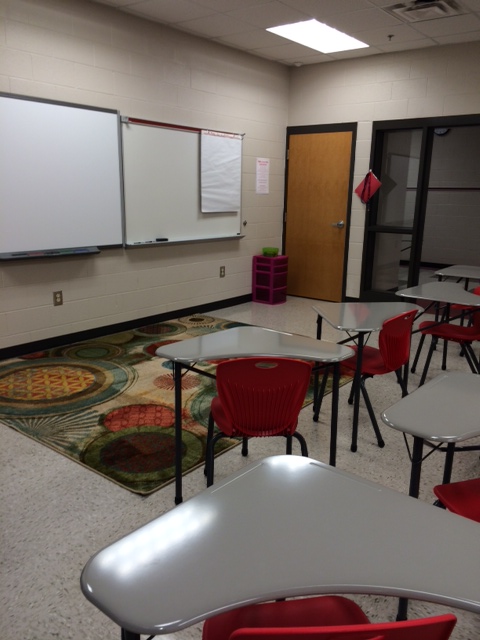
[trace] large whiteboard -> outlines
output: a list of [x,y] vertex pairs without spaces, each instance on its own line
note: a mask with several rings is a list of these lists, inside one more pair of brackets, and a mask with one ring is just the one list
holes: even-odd
[[[184,242],[224,238],[239,237],[241,230],[241,210],[206,213],[201,212],[201,187],[200,144],[201,134],[199,130],[185,129],[164,125],[153,126],[136,123],[122,119],[123,163],[124,179],[126,244],[131,245],[154,242],[161,237],[170,242]],[[240,174],[235,188],[240,192]],[[232,189],[227,183],[224,189]]]
[[117,112],[4,94],[0,94],[0,254],[96,246],[122,245],[123,239],[123,210],[120,144],[120,120]]

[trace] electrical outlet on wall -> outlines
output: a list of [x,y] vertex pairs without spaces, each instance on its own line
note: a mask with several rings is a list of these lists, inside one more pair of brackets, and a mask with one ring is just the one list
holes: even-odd
[[54,306],[58,306],[63,305],[63,292],[61,291],[57,291],[53,292],[53,302]]
[[226,277],[225,276],[225,266],[222,266],[221,265],[219,274],[220,278]]

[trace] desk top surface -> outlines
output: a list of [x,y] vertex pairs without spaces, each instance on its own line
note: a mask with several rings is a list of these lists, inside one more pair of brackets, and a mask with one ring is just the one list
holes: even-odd
[[468,279],[480,280],[480,266],[460,265],[454,265],[435,271],[435,275],[441,277],[454,277]]
[[314,311],[327,321],[330,325],[339,330],[343,330],[347,331],[352,330],[364,332],[372,332],[379,331],[385,321],[407,311],[419,311],[422,309],[414,304],[403,302],[347,302],[337,303],[333,302],[317,301],[313,306]]
[[352,348],[304,336],[276,331],[262,327],[248,326],[241,326],[172,343],[158,348],[156,352],[157,356],[173,361],[188,363],[209,360],[228,358],[258,356],[269,357],[288,357],[330,363],[338,362],[352,356],[354,352]]
[[464,290],[463,286],[459,283],[443,281],[435,281],[426,283],[397,291],[396,295],[403,297],[427,300],[433,302],[442,302],[454,304],[459,304],[480,307],[480,296]]
[[480,613],[480,564],[478,524],[434,506],[308,458],[292,455],[270,457],[253,463],[102,550],[89,560],[81,575],[81,587],[86,598],[122,627],[133,632],[149,634],[172,633],[218,613],[246,604],[284,597],[328,593],[371,593],[422,599]]
[[447,372],[439,375],[426,384],[420,387],[399,401],[381,414],[382,420],[389,426],[397,430],[432,441],[441,442],[459,442],[473,437],[480,436],[480,376],[472,373],[454,372]]

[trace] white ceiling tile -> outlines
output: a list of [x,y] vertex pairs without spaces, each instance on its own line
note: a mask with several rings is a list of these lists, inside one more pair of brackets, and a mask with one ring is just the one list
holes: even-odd
[[433,37],[446,35],[460,34],[480,29],[480,19],[474,15],[461,15],[447,18],[443,18],[426,21],[418,22],[413,25],[419,32],[430,37]]
[[206,17],[215,15],[213,11],[195,4],[187,0],[161,0],[161,2],[154,0],[145,0],[134,5],[125,7],[125,11],[132,14],[165,23],[170,24],[175,24],[184,21],[187,14],[190,19]]
[[263,29],[259,29],[236,34],[232,34],[224,37],[219,37],[217,41],[237,47],[249,50],[274,46],[278,46],[278,36]]
[[317,0],[283,0],[284,3],[307,13],[319,19],[327,16],[355,11],[363,9],[367,9],[371,7],[369,0],[321,0],[320,2]]
[[475,11],[480,13],[480,0],[461,0],[464,7],[471,11]]
[[347,33],[358,33],[364,30],[379,27],[388,27],[402,24],[401,21],[388,13],[374,8],[360,11],[354,11],[349,13],[333,15],[329,18],[329,25],[334,27]]
[[381,52],[386,53],[404,51],[419,49],[435,46],[436,42],[428,38],[422,38],[422,39],[413,41],[401,42],[394,42],[383,44],[378,44],[377,47]]
[[[380,28],[363,31],[356,36],[361,37],[362,41],[370,45],[381,45],[393,43],[401,45],[403,43],[413,41],[417,41],[425,38],[425,36],[414,29],[407,25],[400,25],[386,28]],[[435,44],[432,40],[430,44],[434,45]]]
[[249,7],[252,8],[270,1],[271,0],[190,0],[194,3],[212,10],[216,12],[225,13],[232,11]]
[[278,0],[256,6],[254,10],[246,8],[228,13],[228,15],[235,19],[242,20],[258,28],[264,28],[303,21],[310,19],[309,15],[294,8],[286,5]]
[[210,16],[193,20],[187,20],[178,24],[178,26],[189,31],[199,35],[211,38],[216,38],[231,34],[249,31],[252,28],[247,24],[223,14],[215,14]]
[[[459,43],[459,36],[457,35],[452,36],[448,35],[441,36],[436,36],[435,41],[439,44],[452,44]],[[476,30],[463,34],[461,42],[469,42],[480,41],[480,30]],[[477,64],[480,68],[480,59]]]

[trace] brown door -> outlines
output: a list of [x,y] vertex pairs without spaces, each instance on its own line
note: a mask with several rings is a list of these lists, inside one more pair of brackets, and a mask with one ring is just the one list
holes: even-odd
[[352,177],[352,152],[353,130],[344,131],[311,133],[294,133],[289,135],[286,198],[285,253],[288,257],[288,282],[287,291],[289,295],[334,301],[341,301],[343,297],[346,242],[349,219],[349,207]]

